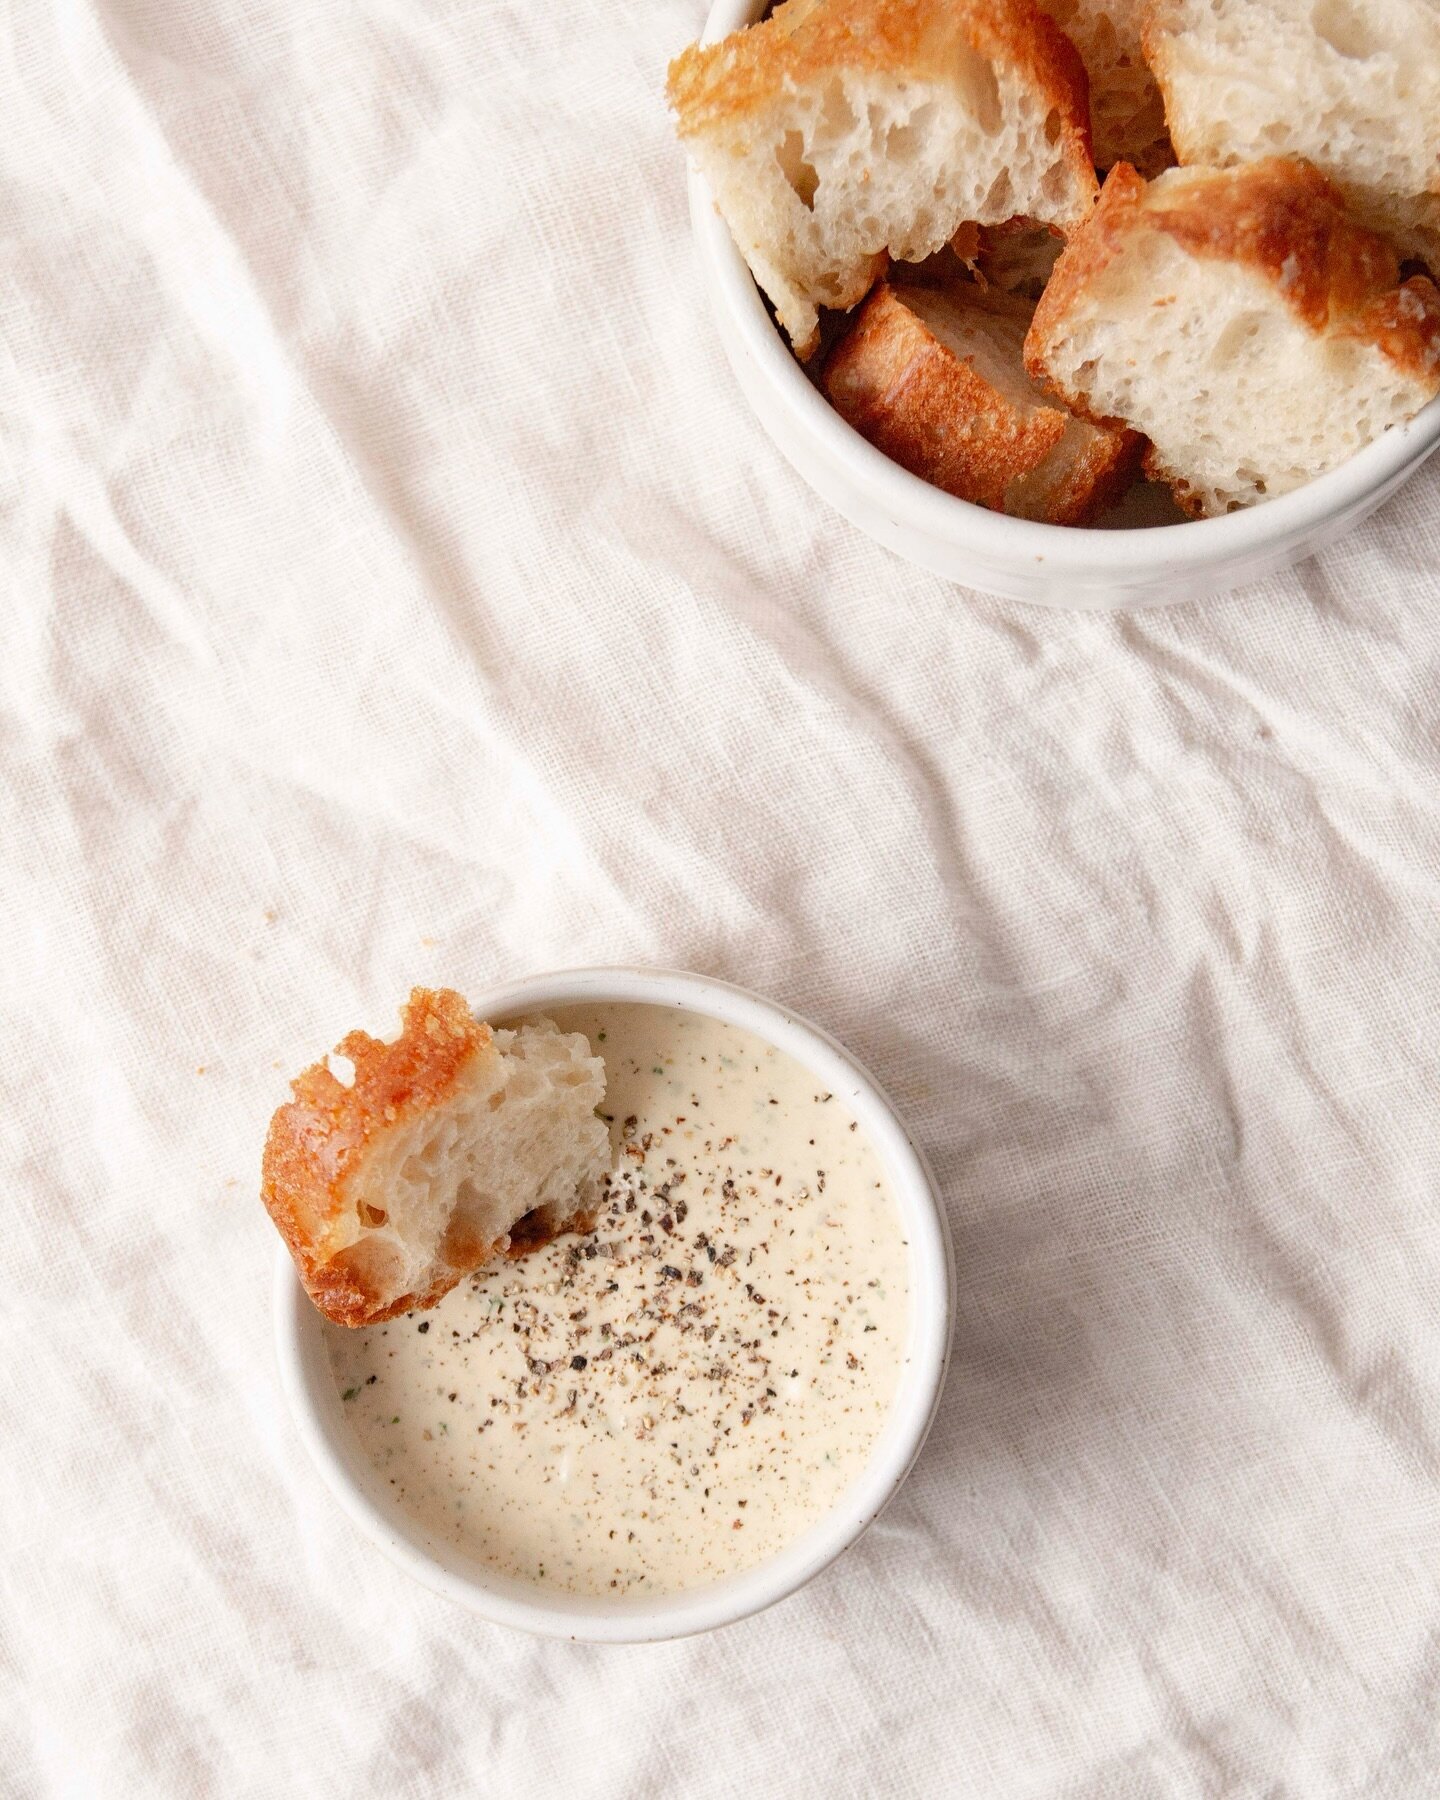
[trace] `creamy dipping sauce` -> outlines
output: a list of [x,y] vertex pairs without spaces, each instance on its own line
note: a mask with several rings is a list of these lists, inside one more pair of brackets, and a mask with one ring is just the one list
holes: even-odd
[[437,1307],[361,1331],[325,1325],[332,1367],[354,1432],[401,1506],[428,1529],[499,1572],[579,1594],[664,1593],[696,1587],[763,1561],[828,1512],[868,1459],[896,1388],[908,1334],[907,1248],[877,1155],[850,1115],[803,1067],[757,1037],[711,1018],[648,1004],[554,1009],[560,1028],[583,1032],[605,1062],[614,1162],[597,1227],[463,1283]]

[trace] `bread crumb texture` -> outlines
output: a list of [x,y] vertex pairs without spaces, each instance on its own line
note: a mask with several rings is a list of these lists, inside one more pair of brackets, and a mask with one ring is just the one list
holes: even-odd
[[1023,367],[1023,344],[1033,307],[1017,295],[962,279],[945,289],[879,285],[867,300],[853,329],[827,357],[823,379],[824,392],[839,412],[876,447],[913,473],[962,499],[1011,516],[1062,524],[1088,524],[1123,492],[1138,465],[1141,445],[1134,433],[1094,426],[1047,400]]
[[710,46],[691,46],[671,64],[668,92],[681,136],[784,330],[802,358],[815,350],[820,307],[848,309],[860,301],[891,260],[917,261],[937,251],[964,222],[999,223],[1021,214],[1069,229],[1096,200],[1086,70],[1075,47],[1031,0],[787,0],[767,19]]
[[603,1066],[583,1039],[539,1019],[499,1033],[477,1020],[454,990],[416,988],[401,1011],[401,1034],[389,1043],[357,1030],[292,1082],[293,1098],[272,1117],[262,1163],[262,1198],[316,1306],[337,1323],[359,1326],[434,1303],[464,1276],[513,1247],[528,1249],[583,1221],[608,1150],[608,1134],[593,1112],[604,1092]]
[[1170,485],[1182,507],[1197,516],[1224,512],[1294,488],[1335,466],[1390,427],[1411,418],[1440,389],[1440,296],[1423,276],[1402,281],[1395,246],[1352,219],[1334,182],[1298,158],[1272,158],[1237,169],[1178,168],[1148,184],[1126,164],[1111,171],[1095,213],[1068,245],[1036,310],[1026,343],[1026,366],[1077,412],[1098,421],[1123,422],[1148,436],[1147,471]]
[[1143,35],[1147,0],[1044,0],[1046,10],[1077,48],[1087,68],[1094,153],[1097,166],[1105,170],[1124,159],[1148,177],[1173,164],[1174,158],[1166,125],[1164,101],[1144,54]]
[[1303,157],[1334,179],[1359,221],[1393,238],[1403,255],[1426,262],[1440,276],[1440,4],[1435,0],[1153,0],[1144,31],[1146,54],[1161,87],[1177,154],[1183,163],[1231,167],[1279,153]]

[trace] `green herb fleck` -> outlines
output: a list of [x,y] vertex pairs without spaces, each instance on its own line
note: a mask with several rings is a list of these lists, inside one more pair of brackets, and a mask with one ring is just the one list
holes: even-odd
[[344,1391],[342,1397],[343,1401],[347,1402],[353,1399],[358,1394],[360,1390],[358,1386],[352,1386]]

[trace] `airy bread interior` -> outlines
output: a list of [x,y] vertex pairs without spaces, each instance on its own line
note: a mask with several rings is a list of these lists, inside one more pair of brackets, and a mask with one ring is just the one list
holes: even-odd
[[1440,276],[1440,5],[1428,0],[1155,0],[1146,33],[1147,50],[1162,88],[1175,147],[1183,162],[1229,165],[1279,153],[1301,155],[1334,178],[1359,219],[1393,237],[1404,254],[1424,260]]
[[[1231,178],[1185,169],[1161,176],[1132,210],[1117,217],[1101,257],[1081,238],[1063,258],[1027,341],[1027,361],[1071,404],[1094,417],[1124,420],[1151,439],[1146,468],[1171,485],[1180,503],[1194,514],[1218,514],[1292,490],[1343,461],[1390,426],[1411,418],[1440,386],[1440,364],[1431,353],[1396,355],[1400,337],[1422,345],[1435,330],[1433,289],[1421,280],[1383,296],[1398,330],[1366,322],[1381,313],[1346,314],[1320,324],[1296,311],[1290,292],[1314,274],[1289,257],[1274,271],[1221,254],[1197,255],[1163,228],[1151,228],[1147,207],[1191,203],[1218,220],[1227,206],[1246,204]],[[1296,243],[1313,244],[1317,218],[1296,206]],[[1104,228],[1109,189],[1095,225]]]
[[291,1084],[293,1097],[272,1118],[263,1157],[262,1198],[317,1307],[338,1323],[363,1326],[412,1307],[432,1305],[462,1278],[498,1255],[518,1253],[587,1222],[609,1163],[609,1134],[595,1110],[605,1095],[605,1067],[580,1034],[566,1034],[542,1017],[499,1031],[479,1022],[455,990],[415,988],[402,1010],[402,1031],[389,1041],[352,1031],[329,1058],[303,1071]]
[[[996,223],[1021,213],[1061,225],[1074,224],[1094,201],[1095,183],[1084,142],[1083,79],[1065,63],[1075,89],[1038,79],[1032,64],[963,41],[967,5],[909,4],[929,38],[945,34],[944,55],[928,41],[916,45],[910,58],[884,67],[872,44],[864,53],[835,48],[836,7],[823,0],[789,0],[769,20],[715,46],[687,51],[671,69],[670,94],[683,135],[743,253],[800,355],[816,347],[819,307],[848,308],[859,302],[890,258],[916,262],[942,247],[963,222]],[[1015,13],[1058,57],[1076,60],[1049,22],[1025,0],[1004,0],[999,14]]]
[[1094,155],[1097,166],[1105,170],[1123,158],[1145,175],[1157,173],[1173,161],[1166,125],[1164,102],[1144,55],[1141,35],[1146,11],[1145,0],[1042,0],[1045,9],[1078,48],[1089,76]]
[[353,1236],[346,1248],[352,1267],[363,1264],[370,1283],[389,1305],[401,1295],[426,1293],[439,1281],[456,1278],[512,1249],[544,1241],[569,1228],[593,1206],[595,1184],[608,1161],[609,1133],[594,1112],[605,1092],[604,1068],[581,1035],[563,1033],[543,1017],[493,1034],[494,1056],[477,1060],[448,1099],[377,1139],[348,1185]]
[[[1416,413],[1440,386],[1440,294],[1419,275],[1402,284],[1401,255],[1440,266],[1440,0],[1039,0],[784,0],[764,22],[676,59],[668,88],[682,136],[800,358],[826,344],[821,389],[857,431],[916,475],[977,504],[1052,523],[1091,523],[1121,495],[1145,437],[1145,466],[1192,515],[1224,512],[1298,487]],[[1021,366],[1009,296],[1039,303]],[[1097,207],[1093,161],[1111,169]],[[853,327],[838,317],[866,300]]]

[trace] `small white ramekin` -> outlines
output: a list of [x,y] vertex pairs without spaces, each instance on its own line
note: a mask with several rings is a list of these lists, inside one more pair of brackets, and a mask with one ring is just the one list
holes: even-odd
[[[1008,518],[955,498],[912,475],[874,448],[830,407],[799,366],[775,325],[703,179],[691,172],[690,209],[702,270],[723,345],[743,392],[769,436],[808,484],[851,523],[902,557],[966,587],[1057,608],[1115,610],[1171,603],[1227,590],[1300,561],[1330,543],[1386,500],[1440,443],[1440,398],[1405,426],[1390,430],[1338,468],[1293,492],[1228,516],[1173,525],[1104,530],[1060,527]],[[761,17],[767,0],[715,0],[702,41],[712,42]]]
[[492,1021],[574,1004],[637,1002],[703,1014],[751,1031],[803,1065],[850,1108],[881,1160],[909,1247],[910,1319],[906,1355],[894,1400],[868,1464],[831,1512],[768,1561],[714,1584],[672,1596],[608,1599],[559,1594],[500,1575],[430,1534],[397,1506],[350,1431],[325,1349],[321,1317],[309,1303],[283,1246],[278,1252],[275,1293],[276,1342],[282,1386],[301,1439],[326,1484],[347,1513],[390,1559],[429,1587],[493,1621],[547,1636],[598,1642],[650,1642],[681,1637],[733,1623],[786,1597],[818,1573],[859,1537],[896,1492],[921,1448],[934,1416],[948,1364],[954,1284],[953,1260],[946,1219],[928,1166],[878,1085],[835,1041],[793,1013],[741,989],[698,975],[627,968],[574,969],[535,977],[471,996],[477,1015]]

